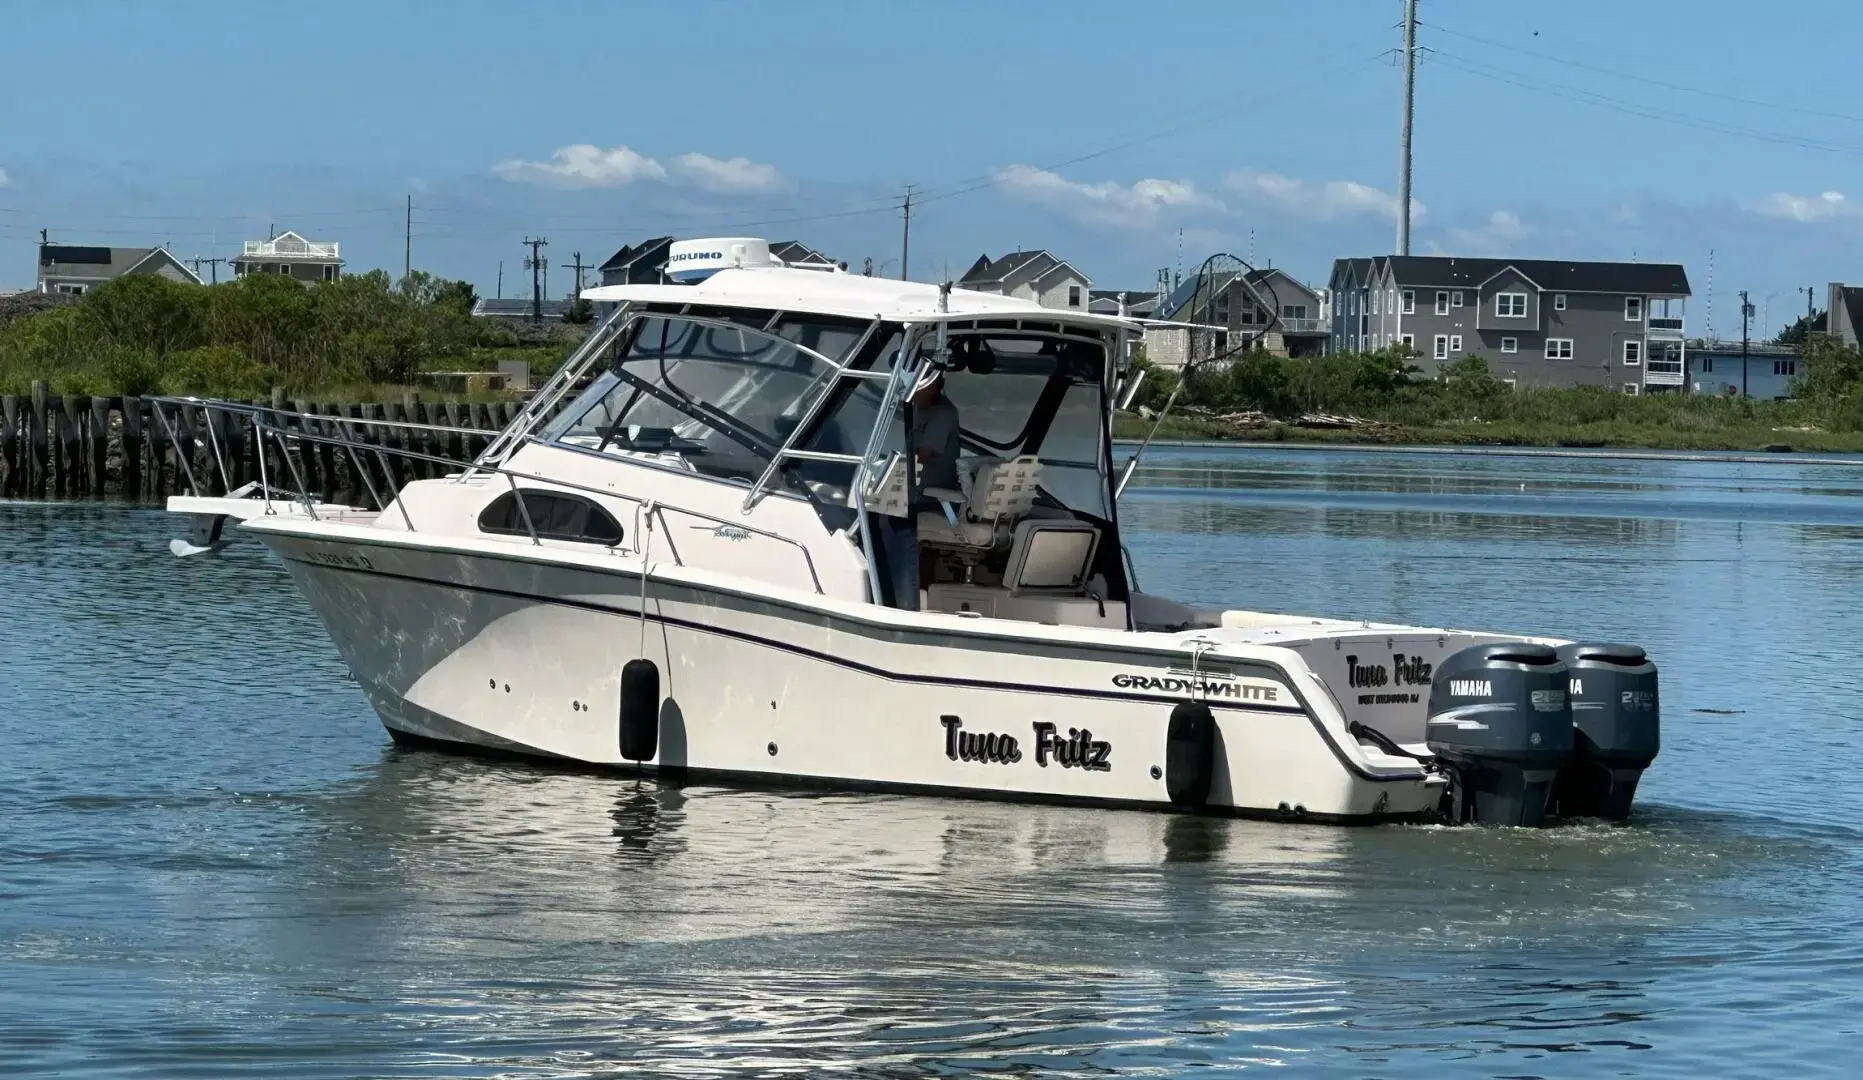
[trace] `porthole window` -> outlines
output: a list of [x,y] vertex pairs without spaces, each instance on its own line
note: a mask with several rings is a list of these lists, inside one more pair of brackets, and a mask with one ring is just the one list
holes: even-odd
[[[521,489],[502,494],[481,512],[478,521],[480,531],[493,534],[529,537],[533,529],[538,538],[598,544],[613,547],[623,540],[623,529],[611,514],[587,498],[562,492]],[[530,523],[529,528],[516,500],[521,492]]]

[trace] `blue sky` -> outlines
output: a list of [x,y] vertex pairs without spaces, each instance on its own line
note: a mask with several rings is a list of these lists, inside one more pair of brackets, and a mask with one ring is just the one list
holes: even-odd
[[[1077,263],[1101,287],[1149,288],[1160,269],[1226,250],[1323,281],[1334,256],[1387,252],[1393,247],[1400,71],[1387,53],[1399,43],[1400,0],[1123,3],[853,2],[522,3],[469,0],[292,5],[174,0],[161,4],[10,4],[0,46],[0,289],[30,286],[38,229],[65,243],[167,244],[181,256],[229,254],[274,226],[341,243],[352,268],[401,267],[404,199],[414,197],[414,264],[494,291],[502,259],[505,295],[515,294],[526,234],[548,236],[552,293],[563,293],[574,251],[596,264],[627,240],[658,233],[799,238],[858,268],[865,257],[897,274],[900,190],[912,183],[925,192],[912,226],[912,276],[958,275],[979,253],[1045,246]],[[1683,261],[1696,285],[1691,324],[1703,328],[1712,249],[1717,332],[1738,332],[1733,292],[1746,287],[1776,325],[1804,306],[1800,286],[1863,278],[1857,254],[1863,234],[1863,70],[1854,61],[1863,10],[1854,0],[1800,0],[1786,8],[1718,0],[1564,0],[1558,5],[1422,0],[1414,191],[1417,252]]]

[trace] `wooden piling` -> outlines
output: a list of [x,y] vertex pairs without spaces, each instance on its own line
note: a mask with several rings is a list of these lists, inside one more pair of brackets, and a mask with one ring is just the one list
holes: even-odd
[[89,416],[86,434],[89,444],[89,466],[87,480],[87,495],[98,498],[104,497],[108,484],[108,449],[110,438],[110,420],[113,402],[110,398],[93,396],[89,402]]
[[[155,418],[154,411],[163,407],[154,401],[144,405],[149,411],[147,427],[149,472],[149,494],[156,499],[164,498],[166,489],[165,465],[171,445],[169,434],[160,421]],[[181,485],[177,481],[176,490]]]
[[20,403],[17,395],[0,395],[0,497],[12,497],[21,494],[22,483],[21,464],[23,456],[20,451],[21,438],[20,425]]
[[139,500],[147,496],[143,486],[143,456],[144,445],[141,402],[139,396],[125,395],[121,401],[121,431],[120,438],[122,458],[120,492],[125,499]]

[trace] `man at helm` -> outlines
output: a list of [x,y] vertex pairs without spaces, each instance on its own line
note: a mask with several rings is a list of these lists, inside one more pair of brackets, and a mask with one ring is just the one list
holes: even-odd
[[919,471],[920,488],[958,489],[958,473],[960,418],[958,409],[944,394],[944,371],[936,365],[926,364],[909,399],[912,407],[912,444]]

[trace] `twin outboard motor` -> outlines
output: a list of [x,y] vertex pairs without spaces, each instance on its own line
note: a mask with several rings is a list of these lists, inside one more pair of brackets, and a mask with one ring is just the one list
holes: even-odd
[[1559,647],[1519,643],[1495,643],[1463,649],[1439,664],[1431,684],[1427,740],[1430,751],[1453,768],[1456,777],[1448,804],[1453,821],[1534,827],[1550,816],[1626,819],[1639,779],[1659,750],[1659,700],[1656,668],[1639,646],[1612,644],[1576,644]]
[[1551,812],[1561,817],[1593,817],[1617,820],[1627,818],[1640,776],[1659,751],[1659,706],[1657,669],[1639,646],[1613,644],[1573,644],[1556,650],[1569,671],[1569,699],[1575,731],[1574,753],[1560,769],[1554,787]]
[[1552,647],[1526,643],[1493,643],[1466,648],[1441,662],[1431,683],[1426,740],[1430,751],[1453,767],[1457,778],[1450,798],[1454,820],[1501,825],[1538,826],[1546,817],[1556,776],[1574,749],[1574,730],[1568,700],[1568,667]]

